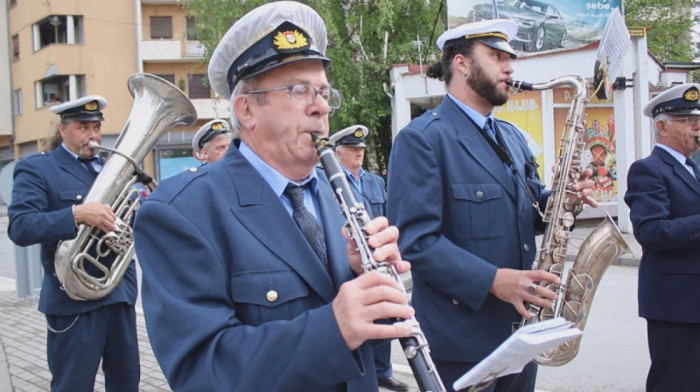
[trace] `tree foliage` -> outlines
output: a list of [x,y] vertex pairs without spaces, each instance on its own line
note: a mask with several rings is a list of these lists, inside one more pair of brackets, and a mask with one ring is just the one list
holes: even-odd
[[660,62],[691,62],[700,55],[700,47],[698,42],[693,42],[692,30],[700,22],[700,18],[697,11],[700,5],[700,0],[628,0],[624,3],[626,24],[630,26],[647,28],[648,49]]
[[[437,50],[435,39],[444,30],[446,13],[441,0],[306,0],[301,2],[308,4],[318,12],[324,20],[328,31],[328,42],[327,56],[334,62],[327,72],[331,83],[343,93],[343,105],[331,115],[331,133],[354,124],[365,124],[371,132],[366,156],[372,171],[380,171],[385,168],[391,144],[391,104],[392,82],[389,78],[389,71],[395,63],[419,63],[416,41],[420,41],[424,64],[426,51],[432,55],[427,61],[434,61]],[[195,16],[197,36],[206,49],[205,62],[208,58],[220,39],[234,22],[244,14],[267,1],[261,0],[188,0],[183,4],[190,15]]]
[[[446,24],[445,0],[300,0],[316,10],[325,21],[328,32],[327,56],[334,62],[328,71],[330,82],[343,93],[343,105],[331,117],[331,133],[357,123],[367,125],[371,132],[366,158],[372,171],[381,171],[386,165],[391,144],[391,98],[393,82],[388,77],[393,64],[408,63],[419,64],[416,40],[420,43],[423,65],[437,60],[438,51],[434,40],[444,31]],[[648,48],[662,62],[672,61],[685,62],[698,58],[699,46],[692,40],[691,31],[698,23],[697,11],[700,0],[625,0],[625,18],[628,26],[648,27]],[[183,5],[196,21],[197,37],[207,50],[203,62],[208,62],[211,53],[230,26],[244,14],[269,0],[183,0]]]

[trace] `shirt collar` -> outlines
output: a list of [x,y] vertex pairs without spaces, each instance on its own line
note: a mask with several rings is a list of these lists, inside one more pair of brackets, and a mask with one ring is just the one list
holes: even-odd
[[446,95],[469,117],[473,120],[476,125],[483,129],[486,123],[486,118],[491,118],[493,124],[494,119],[492,111],[488,116],[484,116],[463,103],[457,99],[449,93]]
[[686,157],[682,154],[674,149],[664,144],[658,143],[655,145],[666,151],[682,164],[685,166],[686,164]]
[[[239,148],[240,153],[248,160],[255,169],[270,186],[278,197],[282,196],[285,189],[290,182],[295,183],[284,176],[265,162],[241,140]],[[311,189],[315,195],[317,188],[317,177],[316,170],[312,170],[305,180],[297,185],[304,185],[309,182]]]

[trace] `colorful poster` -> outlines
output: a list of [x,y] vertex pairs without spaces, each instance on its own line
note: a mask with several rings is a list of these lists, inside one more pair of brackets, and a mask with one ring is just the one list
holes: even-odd
[[[610,202],[617,202],[617,172],[615,142],[615,122],[612,108],[605,107],[593,108],[586,109],[584,142],[585,146],[581,156],[582,168],[590,168],[593,172],[593,179],[595,183],[593,198],[601,203]],[[557,140],[561,140],[567,115],[569,109],[555,109],[555,132]]]
[[448,24],[450,28],[465,23],[488,19],[504,18],[514,20],[518,25],[517,35],[510,44],[522,55],[549,50],[571,49],[583,46],[600,39],[608,16],[616,8],[622,12],[622,0],[477,0],[447,0],[447,10]]

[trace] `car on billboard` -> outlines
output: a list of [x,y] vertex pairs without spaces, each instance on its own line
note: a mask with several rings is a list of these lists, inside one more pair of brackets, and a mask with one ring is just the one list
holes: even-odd
[[[517,35],[511,42],[515,49],[519,49],[530,52],[538,52],[544,50],[562,47],[563,42],[566,37],[566,29],[564,19],[558,9],[552,5],[544,2],[533,0],[501,0],[495,3],[498,13],[497,18],[511,19],[517,23],[518,27]],[[468,21],[477,21],[485,19],[494,19],[493,12],[493,4],[489,3],[475,5],[468,15]]]

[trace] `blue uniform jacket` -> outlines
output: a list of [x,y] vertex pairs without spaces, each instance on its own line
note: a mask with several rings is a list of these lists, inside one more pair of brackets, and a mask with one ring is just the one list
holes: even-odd
[[[512,333],[512,323],[522,319],[512,305],[502,301],[489,293],[497,268],[530,269],[536,253],[535,236],[543,227],[541,220],[521,185],[516,185],[504,165],[469,119],[450,98],[445,98],[438,107],[423,114],[398,133],[390,156],[387,211],[390,222],[399,228],[402,256],[412,263],[413,287],[412,303],[435,358],[448,361],[478,362],[490,353]],[[549,193],[544,190],[537,176],[533,157],[520,131],[509,123],[497,119],[497,124],[520,176],[543,208]]]
[[362,202],[370,217],[373,218],[386,215],[386,199],[385,183],[383,178],[375,174],[365,170],[364,175],[360,179],[362,194],[359,190],[349,178],[348,180],[354,196],[357,201]]
[[82,203],[94,180],[93,176],[67,151],[60,146],[53,150],[31,155],[18,161],[15,167],[12,202],[8,208],[9,221],[8,234],[11,240],[17,245],[24,246],[41,243],[41,258],[44,274],[39,302],[39,310],[45,314],[65,316],[86,312],[110,304],[124,302],[135,305],[137,291],[135,267],[132,262],[118,285],[112,293],[103,299],[88,301],[74,301],[62,290],[55,274],[54,261],[55,252],[59,241],[75,238],[77,231],[73,220],[72,206]]
[[629,208],[635,237],[642,247],[643,253],[639,269],[638,296],[639,316],[659,321],[700,323],[700,215],[700,184],[685,167],[662,148],[655,147],[651,155],[632,164],[628,174],[628,189],[624,198]]
[[178,391],[372,391],[378,388],[372,359],[371,344],[367,342],[352,353],[346,346],[333,315],[331,302],[341,284],[353,277],[347,258],[346,243],[341,234],[342,218],[327,179],[320,174],[318,186],[320,213],[324,224],[329,259],[334,279],[327,274],[279,198],[259,174],[239,152],[235,142],[222,160],[164,180],[139,210],[135,225],[136,250],[143,270],[143,303],[145,317],[153,350],[173,390]]

